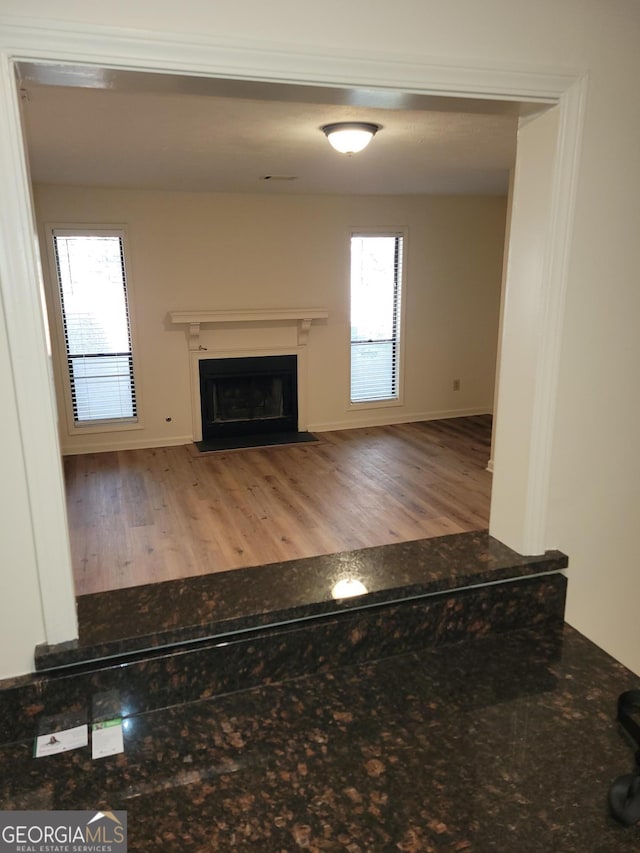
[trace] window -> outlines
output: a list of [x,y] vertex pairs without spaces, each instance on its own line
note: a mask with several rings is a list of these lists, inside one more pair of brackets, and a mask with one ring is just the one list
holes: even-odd
[[137,422],[137,412],[124,251],[124,231],[90,231],[53,229],[53,243],[66,356],[66,367],[69,383],[74,426],[84,426],[109,422]]
[[400,314],[402,275],[403,235],[395,233],[375,234],[357,234],[351,236],[351,403],[370,403],[399,400],[400,328]]

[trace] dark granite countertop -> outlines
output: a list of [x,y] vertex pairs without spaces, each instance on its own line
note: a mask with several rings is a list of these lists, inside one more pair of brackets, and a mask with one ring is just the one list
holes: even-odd
[[[79,640],[58,646],[40,648],[36,657],[38,670],[65,663],[102,658],[207,637],[221,637],[225,634],[360,608],[503,580],[557,571],[567,566],[567,556],[555,550],[539,556],[523,557],[484,532],[472,532],[326,555],[83,596],[78,598]],[[366,586],[366,594],[339,600],[332,598],[332,587],[342,579],[356,579]]]
[[606,798],[610,781],[633,768],[633,751],[615,726],[616,697],[622,691],[639,686],[640,680],[572,629],[563,628],[560,655],[547,653],[558,637],[532,629],[365,664],[129,717],[125,723],[125,754],[92,762],[89,748],[43,759],[31,758],[31,739],[0,748],[0,809],[124,809],[128,812],[129,851],[202,851],[280,853],[299,851],[410,851],[491,851],[527,853],[605,853],[640,849],[640,829],[620,827],[607,813]]

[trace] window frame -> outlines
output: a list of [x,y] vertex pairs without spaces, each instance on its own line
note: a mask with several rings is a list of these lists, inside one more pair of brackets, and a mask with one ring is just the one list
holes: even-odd
[[[406,330],[408,234],[408,229],[405,225],[401,227],[374,227],[350,228],[348,239],[348,283],[347,292],[348,340],[348,368],[347,395],[348,407],[351,411],[398,407],[404,405],[405,350]],[[380,400],[362,401],[352,402],[351,397],[351,356],[352,352],[351,329],[351,241],[353,237],[391,237],[402,238],[402,261],[398,284],[399,288],[399,310],[397,316],[397,397]]]
[[[137,339],[130,253],[128,247],[128,228],[124,225],[48,223],[45,225],[48,265],[48,302],[53,310],[50,314],[50,326],[52,333],[52,348],[54,375],[57,379],[59,409],[63,408],[67,435],[74,436],[145,429],[142,420],[142,405],[137,350]],[[136,413],[134,417],[79,421],[75,420],[72,393],[72,380],[69,372],[62,300],[58,275],[55,236],[82,236],[117,237],[121,240],[123,263],[125,275],[125,295],[128,313],[130,342]]]

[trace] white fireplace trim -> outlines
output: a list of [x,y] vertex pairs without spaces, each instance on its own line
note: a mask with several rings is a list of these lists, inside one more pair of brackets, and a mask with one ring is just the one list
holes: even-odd
[[260,309],[238,310],[190,311],[174,311],[169,313],[170,322],[175,325],[187,325],[189,350],[193,352],[198,350],[200,346],[200,327],[204,324],[218,324],[237,323],[248,324],[256,322],[269,322],[277,325],[293,321],[298,323],[298,346],[306,346],[312,321],[328,318],[328,310],[323,308],[294,308],[292,309]]
[[297,355],[298,431],[306,431],[308,427],[307,400],[307,368],[306,345],[292,347],[246,348],[212,348],[190,351],[190,368],[193,442],[202,441],[202,426],[199,361],[209,359],[255,357],[264,356]]
[[[187,326],[187,333],[190,363],[190,376],[193,441],[202,441],[201,405],[199,363],[203,359],[288,355],[297,355],[298,431],[308,430],[307,395],[307,363],[306,348],[312,321],[328,319],[328,310],[324,308],[292,308],[284,309],[211,310],[207,311],[169,311],[170,324]],[[260,347],[237,346],[231,347],[202,346],[200,340],[201,325],[214,325],[266,323],[272,326],[284,326],[297,322],[297,345]]]

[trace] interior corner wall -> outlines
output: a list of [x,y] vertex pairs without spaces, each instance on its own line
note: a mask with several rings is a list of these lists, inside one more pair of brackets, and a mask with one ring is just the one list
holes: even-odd
[[[6,572],[3,582],[11,593],[0,596],[0,619],[3,641],[0,645],[0,679],[17,675],[33,670],[34,644],[45,641],[45,633],[32,532],[30,522],[31,517],[18,419],[8,351],[5,340],[0,337],[0,398],[3,402],[2,421],[2,436],[4,445],[13,451],[4,455],[0,480],[0,512],[2,523],[2,544],[1,563]],[[0,300],[0,329],[4,328],[4,311]],[[22,608],[16,609],[13,596],[21,598]]]
[[[46,245],[45,223],[106,225],[125,224],[128,232],[129,264],[142,429],[115,433],[85,431],[73,437],[65,427],[65,413],[60,411],[62,453],[186,443],[192,439],[188,349],[184,328],[167,324],[168,311],[308,307],[328,308],[329,320],[312,326],[308,347],[308,427],[315,431],[492,412],[506,209],[506,197],[244,195],[151,191],[39,185],[34,190],[41,245]],[[349,355],[349,234],[351,229],[405,228],[409,229],[405,261],[407,267],[404,394],[401,406],[350,410],[348,399]],[[63,379],[60,359],[55,374],[59,401]],[[203,333],[203,343],[215,341],[215,331]],[[453,391],[453,379],[460,379],[461,391]],[[50,315],[54,296],[49,286]]]
[[[514,199],[510,218],[508,255],[503,304],[503,327],[500,344],[499,395],[495,428],[494,464],[495,470],[492,484],[490,533],[519,552],[526,554],[536,553],[530,532],[529,518],[535,435],[533,430],[535,396],[530,393],[538,382],[545,320],[544,310],[546,281],[544,263],[558,135],[558,107],[519,123],[518,148],[514,180]],[[544,550],[547,542],[534,543]]]

